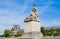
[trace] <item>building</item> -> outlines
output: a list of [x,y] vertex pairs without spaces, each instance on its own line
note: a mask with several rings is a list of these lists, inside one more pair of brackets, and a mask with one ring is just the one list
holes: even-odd
[[18,25],[13,25],[12,29],[11,30],[12,34],[16,34],[17,32],[20,33],[21,33],[20,25],[16,24]]

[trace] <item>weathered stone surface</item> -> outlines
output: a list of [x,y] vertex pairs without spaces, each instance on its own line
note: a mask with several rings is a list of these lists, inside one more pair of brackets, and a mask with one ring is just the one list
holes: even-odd
[[24,27],[24,32],[23,37],[33,37],[34,39],[38,39],[42,38],[43,35],[42,34],[40,31],[41,24],[39,18],[37,8],[34,6],[31,13],[29,15],[24,21],[25,26]]
[[33,21],[40,22],[38,15],[37,8],[35,6],[32,10],[32,11],[29,15],[24,21],[25,22]]
[[[31,38],[27,37],[20,37],[14,38],[10,37],[12,38],[0,37],[0,39],[35,39],[33,38],[29,37]],[[60,39],[60,36],[53,37],[49,36],[41,38],[42,39]]]
[[0,38],[1,39],[32,39],[34,38],[30,38],[26,37],[28,38],[20,37],[22,38],[18,37],[17,38],[15,37],[16,38],[9,37],[11,38],[1,37]]

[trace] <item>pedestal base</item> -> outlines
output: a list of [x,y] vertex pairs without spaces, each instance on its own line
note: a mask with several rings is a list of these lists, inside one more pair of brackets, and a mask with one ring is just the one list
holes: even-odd
[[22,37],[30,37],[35,39],[39,39],[43,38],[43,37],[42,33],[38,32],[32,32],[28,33],[23,33]]

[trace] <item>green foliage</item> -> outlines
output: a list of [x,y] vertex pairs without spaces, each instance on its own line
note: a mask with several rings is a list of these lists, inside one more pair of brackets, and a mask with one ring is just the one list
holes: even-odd
[[22,34],[21,35],[18,31],[17,34],[14,34],[14,37],[18,37],[23,35]]
[[60,28],[56,29],[56,34],[57,32],[60,37],[60,29],[58,29]]
[[6,29],[5,30],[3,35],[0,35],[0,37],[12,37],[10,36],[18,37],[23,35],[18,32],[16,34],[12,34],[10,30]]
[[59,35],[57,31],[55,34],[54,32],[54,37]]
[[4,35],[0,35],[0,37],[4,37]]
[[50,29],[49,32],[51,33],[49,33],[51,36],[54,35],[54,29]]
[[41,32],[44,33],[44,27],[41,27]]
[[44,29],[44,27],[41,27],[41,32],[42,32],[44,36],[60,36],[60,29],[51,29],[47,30],[49,29]]
[[44,36],[48,36],[48,30],[44,30],[43,36],[44,34]]
[[4,31],[4,36],[6,37],[10,37],[11,31],[7,29]]

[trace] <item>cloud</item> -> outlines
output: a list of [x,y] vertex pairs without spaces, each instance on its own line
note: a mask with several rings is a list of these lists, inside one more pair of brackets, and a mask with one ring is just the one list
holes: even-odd
[[[6,6],[7,7],[16,6],[17,5],[18,6],[19,5],[18,2],[20,1],[16,0],[4,0],[2,1],[0,0],[0,5],[4,5],[4,8]],[[20,6],[21,5],[23,4],[20,4]]]
[[0,22],[2,22],[6,23],[4,22],[9,23],[20,22],[20,19],[22,21],[25,17],[25,15],[20,13],[20,12],[8,10],[0,10]]
[[40,2],[42,3],[39,4],[44,6],[38,6],[38,10],[41,15],[44,15],[44,12],[48,11],[46,10],[48,9],[52,6],[51,5],[55,3],[55,2],[50,0],[44,1],[41,0]]
[[58,26],[60,26],[60,19],[58,18],[56,19],[51,20],[53,19],[50,20],[41,20],[41,22],[42,26],[47,27]]
[[54,19],[56,20],[52,20],[51,23],[54,25],[59,26],[60,24],[60,19]]
[[[25,18],[24,12],[25,12],[26,8],[28,8],[25,5],[18,5],[19,4],[13,3],[13,2],[11,3],[10,1],[2,1],[2,2],[0,2],[0,5],[2,6],[0,7],[0,24],[1,26],[0,26],[0,34],[3,34],[3,32],[5,29],[11,29],[13,24],[20,24],[20,27],[23,28],[24,25],[23,24]],[[3,6],[5,6],[3,7]],[[2,7],[2,8],[1,7]],[[1,31],[2,30],[2,31]]]
[[[0,26],[1,24],[0,29],[0,34],[3,34],[3,31],[6,29],[11,29],[13,24],[19,24],[21,28],[23,28],[23,24],[25,16],[25,15],[20,13],[20,12],[9,10],[0,10]],[[2,30],[2,31],[1,32],[1,30]]]
[[[24,20],[26,18],[26,16],[28,16],[29,13],[32,8],[32,4],[35,3],[37,4],[37,8],[38,8],[39,15],[41,16],[41,23],[43,26],[51,26],[52,25],[54,26],[54,25],[59,25],[60,23],[58,20],[60,20],[60,19],[57,19],[57,16],[56,19],[55,18],[53,19],[50,18],[50,17],[47,17],[47,16],[50,16],[51,15],[52,16],[51,13],[53,13],[54,12],[55,13],[56,12],[57,13],[58,12],[59,13],[58,9],[57,11],[56,10],[51,8],[52,4],[55,4],[55,1],[52,1],[52,0],[47,0],[47,1],[46,0],[38,0],[36,1],[36,0],[0,0],[0,33],[3,33],[4,30],[7,28],[7,29],[11,29],[13,24],[20,24],[20,26],[21,28],[24,28]],[[50,20],[46,19],[46,16],[47,18],[50,18]],[[46,14],[46,12],[50,13],[50,14]],[[52,10],[51,12],[50,10]],[[41,5],[39,6],[39,5]],[[2,29],[3,29],[3,30]],[[1,30],[2,30],[2,31]]]
[[[23,6],[22,4],[20,5],[15,2],[13,2],[9,0],[10,1],[0,1],[0,6],[1,4],[0,11],[0,26],[1,24],[0,29],[0,34],[3,34],[3,31],[6,29],[11,29],[13,24],[20,24],[20,27],[23,28],[24,28],[24,20],[26,17],[26,16],[28,13],[25,13],[26,8],[27,10],[27,6],[26,3],[27,5],[27,0],[26,1]],[[1,30],[2,30],[2,31],[1,32]],[[25,15],[25,14],[26,14],[26,15]]]

